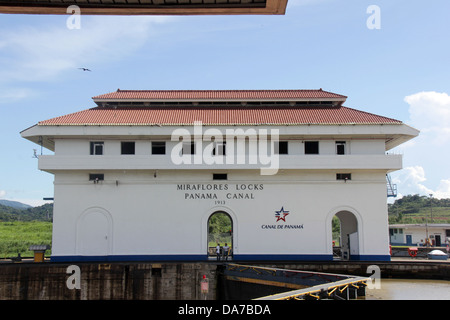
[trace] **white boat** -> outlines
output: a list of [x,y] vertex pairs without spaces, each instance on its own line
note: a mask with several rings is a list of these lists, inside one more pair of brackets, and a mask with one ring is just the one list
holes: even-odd
[[437,260],[446,260],[448,259],[448,255],[442,251],[440,250],[433,250],[427,254],[428,258],[428,259]]

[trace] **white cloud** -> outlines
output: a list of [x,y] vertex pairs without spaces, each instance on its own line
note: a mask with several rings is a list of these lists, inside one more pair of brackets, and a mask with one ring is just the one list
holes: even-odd
[[139,17],[81,16],[81,29],[68,29],[64,20],[57,20],[58,25],[52,24],[45,27],[22,27],[2,32],[0,38],[0,46],[2,50],[2,56],[0,60],[0,78],[2,82],[21,81],[31,81],[52,80],[62,72],[68,69],[88,66],[94,63],[102,63],[116,61],[133,52],[144,44],[157,32],[155,26],[174,19],[170,17]]
[[441,180],[441,181],[438,187],[433,194],[433,197],[440,199],[445,198],[450,198],[450,179],[446,179],[448,180]]
[[426,180],[425,173],[424,169],[420,166],[413,166],[411,167],[407,167],[400,171],[397,175],[393,176],[393,183],[397,184],[401,184],[402,193],[405,193],[406,189],[408,194],[427,194],[432,192],[432,190],[428,188],[423,184]]
[[36,94],[33,89],[25,88],[18,88],[10,87],[12,88],[4,87],[3,87],[1,92],[0,93],[0,104],[9,103],[13,103],[13,102],[29,98],[35,96]]
[[450,97],[446,92],[422,91],[405,97],[404,99],[409,105],[409,110],[410,118],[408,124],[420,130],[419,136],[400,146],[397,150],[404,154],[404,162],[407,163],[406,167],[400,171],[392,174],[393,179],[397,185],[402,194],[414,194],[427,195],[432,194],[437,198],[450,198],[450,166],[448,166],[448,160],[450,157]]
[[[433,190],[426,186],[425,183],[427,180],[424,168],[420,166],[410,166],[412,167],[407,167],[402,170],[394,175],[393,176],[393,183],[400,185],[402,190],[402,194],[411,194],[428,195],[432,194],[436,198],[440,199],[445,198],[450,198],[450,179],[445,179],[441,180],[438,186]],[[400,194],[398,198],[402,198]]]
[[0,198],[2,198],[6,195],[6,191],[2,190],[0,190]]
[[405,101],[409,104],[410,121],[411,125],[415,127],[421,131],[421,136],[425,136],[425,138],[435,144],[440,145],[450,142],[450,96],[446,93],[440,93],[432,91],[427,92],[421,92],[405,97]]

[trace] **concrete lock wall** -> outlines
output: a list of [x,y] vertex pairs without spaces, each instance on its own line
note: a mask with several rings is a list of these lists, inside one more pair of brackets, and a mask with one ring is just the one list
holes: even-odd
[[[214,300],[216,296],[216,272],[217,266],[212,264],[185,263],[153,264],[98,264],[94,263],[82,264],[36,264],[14,263],[16,264],[0,265],[0,299],[5,300],[100,300],[104,299],[131,300],[192,300],[203,299]],[[201,282],[204,274],[208,280],[208,292],[205,296],[201,290]]]

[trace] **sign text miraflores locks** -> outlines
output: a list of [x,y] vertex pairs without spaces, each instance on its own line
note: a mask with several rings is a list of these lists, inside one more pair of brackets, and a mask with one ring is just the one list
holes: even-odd
[[[196,184],[176,184],[176,191],[183,191],[183,196],[185,200],[214,200],[215,205],[225,205],[227,200],[256,200],[255,194],[260,191],[264,190],[264,183],[222,183],[198,183]],[[274,223],[261,225],[261,229],[266,230],[294,229],[299,230],[303,230],[304,228],[303,224],[286,224],[286,218],[291,213],[282,206],[281,209],[274,211]]]
[[[209,200],[217,200],[216,204],[225,204],[218,201],[245,199],[243,200],[254,200],[255,196],[254,192],[264,190],[264,185],[259,183],[243,184],[223,184],[209,183],[207,184],[177,184],[177,191],[184,191],[184,200],[196,200],[200,199]],[[218,191],[225,191],[225,195],[223,196],[218,195]]]

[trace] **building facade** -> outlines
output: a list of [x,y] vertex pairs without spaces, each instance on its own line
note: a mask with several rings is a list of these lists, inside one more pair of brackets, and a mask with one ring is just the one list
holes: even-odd
[[428,224],[394,224],[389,226],[390,234],[390,241],[392,245],[407,246],[425,246],[427,245],[440,247],[449,245],[450,239],[450,224],[439,224],[432,223]]
[[333,260],[332,219],[337,215],[341,224],[341,245],[346,258],[357,260],[390,260],[386,196],[386,174],[402,168],[402,155],[386,154],[391,149],[416,136],[418,131],[396,120],[345,107],[346,96],[321,90],[250,90],[158,91],[120,90],[92,98],[97,107],[43,121],[21,132],[22,136],[54,152],[39,157],[39,169],[54,174],[54,207],[52,261],[98,261],[207,260],[210,246],[209,224],[214,213],[225,213],[231,221],[229,244],[232,259],[236,261],[273,260]]

